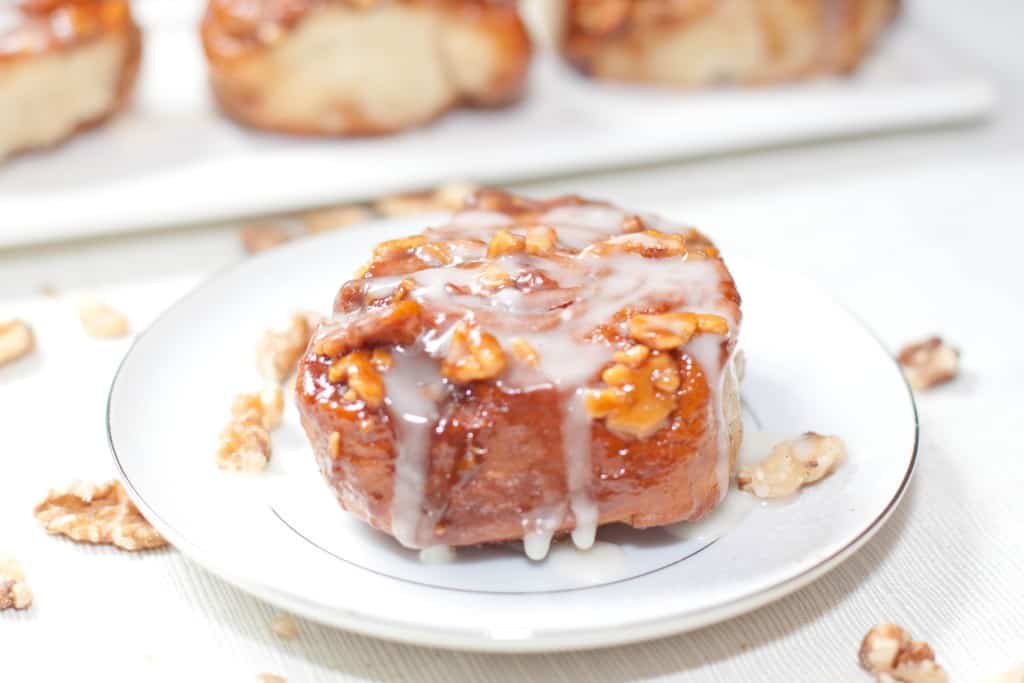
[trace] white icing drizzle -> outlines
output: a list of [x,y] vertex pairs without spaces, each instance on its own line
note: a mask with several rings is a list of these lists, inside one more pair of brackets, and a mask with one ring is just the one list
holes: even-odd
[[453,547],[445,545],[435,545],[422,549],[419,553],[419,559],[422,564],[450,564],[456,560],[456,551]]
[[420,539],[432,532],[432,525],[424,531],[424,500],[428,458],[432,432],[437,419],[439,382],[436,365],[428,358],[396,348],[392,354],[394,365],[391,371],[384,373],[387,394],[386,402],[394,419],[397,448],[394,479],[394,491],[391,506],[391,527],[395,538],[406,547],[416,548],[427,544]]
[[590,445],[591,441],[591,421],[583,406],[582,389],[576,389],[565,402],[562,429],[562,444],[566,462],[567,482],[570,507],[574,517],[575,526],[572,532],[572,540],[577,547],[584,550],[589,549],[594,543],[598,522],[598,507],[590,495],[591,473]]
[[[560,206],[545,213],[536,222],[554,227],[560,246],[581,253],[550,256],[516,254],[485,260],[486,245],[497,228],[521,235],[528,229],[501,212],[470,210],[455,215],[449,224],[424,231],[428,238],[446,240],[454,260],[449,266],[422,269],[405,275],[372,278],[364,281],[364,295],[371,300],[389,295],[401,280],[413,281],[408,296],[434,312],[450,315],[450,324],[428,332],[419,339],[422,352],[395,350],[395,366],[384,374],[396,435],[395,488],[391,509],[393,534],[409,547],[431,546],[434,511],[424,510],[424,494],[431,436],[438,418],[437,404],[446,391],[439,383],[438,360],[447,354],[454,322],[461,317],[475,320],[507,349],[512,338],[526,339],[539,352],[539,365],[534,369],[512,362],[497,384],[517,392],[553,387],[564,395],[562,437],[568,499],[565,505],[527,512],[522,521],[524,549],[532,560],[546,557],[552,538],[571,513],[574,524],[572,539],[581,550],[593,546],[600,511],[592,497],[591,422],[582,405],[582,390],[610,360],[611,351],[604,344],[585,341],[585,335],[612,320],[616,313],[629,306],[667,302],[673,310],[716,314],[725,318],[734,336],[738,331],[732,305],[720,292],[727,273],[716,259],[648,258],[633,252],[596,253],[587,247],[597,241],[657,246],[658,238],[642,233],[620,234],[626,213],[613,207],[592,204]],[[723,358],[721,335],[697,334],[682,350],[702,367],[711,395],[709,421],[717,426],[718,484],[723,497],[729,484],[728,432],[722,405],[727,358]],[[497,264],[514,279],[540,273],[547,282],[546,287],[485,289],[480,274]],[[667,233],[688,230],[652,216],[643,216],[647,224]],[[345,326],[347,314],[339,314],[331,327]]]

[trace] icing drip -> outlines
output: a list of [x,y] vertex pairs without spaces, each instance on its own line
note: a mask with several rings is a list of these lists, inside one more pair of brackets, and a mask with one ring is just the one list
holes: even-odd
[[391,371],[384,374],[387,391],[386,402],[396,423],[397,456],[395,461],[394,490],[391,506],[391,526],[395,538],[405,546],[414,548],[423,546],[422,538],[429,535],[432,525],[424,531],[424,517],[430,518],[434,515],[424,512],[424,501],[427,467],[432,432],[438,417],[437,400],[440,389],[436,365],[428,356],[396,348],[392,355],[394,366]]
[[421,563],[428,564],[449,564],[456,560],[456,550],[450,546],[444,545],[436,545],[425,548],[419,552],[419,559]]
[[730,477],[728,431],[723,405],[723,393],[726,376],[725,367],[721,360],[721,337],[714,335],[700,335],[695,337],[684,348],[700,365],[704,372],[707,384],[712,393],[709,409],[712,413],[711,422],[716,425],[717,450],[720,455],[716,464],[716,474],[719,490],[719,501],[724,498],[728,490]]
[[579,549],[588,549],[593,545],[596,533],[598,520],[598,509],[590,494],[591,466],[590,450],[591,442],[591,421],[584,408],[582,398],[582,389],[576,389],[564,403],[564,415],[562,429],[562,447],[566,463],[567,481],[570,507],[575,521],[575,527],[572,533],[572,541]]
[[529,516],[524,518],[522,522],[524,532],[523,539],[524,551],[528,558],[535,561],[543,560],[548,554],[554,534],[560,525],[565,514],[565,508],[560,506],[549,508],[543,508],[536,510]]

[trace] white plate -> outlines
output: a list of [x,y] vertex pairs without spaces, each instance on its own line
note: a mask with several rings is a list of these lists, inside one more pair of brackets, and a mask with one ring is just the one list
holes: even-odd
[[[835,474],[788,503],[765,506],[734,490],[710,522],[644,531],[612,526],[600,529],[598,549],[585,555],[559,543],[546,562],[531,563],[516,545],[460,552],[455,564],[431,565],[341,511],[320,477],[291,403],[283,427],[274,434],[274,457],[267,473],[254,475],[220,472],[211,455],[234,393],[260,386],[253,358],[253,344],[263,329],[299,307],[328,308],[338,287],[377,240],[413,232],[425,223],[420,219],[371,224],[278,248],[228,269],[177,303],[136,340],[113,382],[108,409],[110,444],[123,481],[143,512],[174,545],[197,562],[263,599],[318,621],[377,636],[426,645],[496,651],[532,651],[612,645],[692,629],[748,611],[791,592],[829,570],[870,538],[893,510],[908,483],[916,454],[917,422],[912,396],[891,357],[859,322],[808,281],[739,258],[730,261],[744,299],[745,318],[741,341],[749,360],[743,392],[749,426],[791,435],[809,429],[842,435],[850,449],[850,460]],[[740,457],[753,458],[765,443],[757,443]]]
[[273,212],[372,196],[461,178],[494,183],[600,167],[695,156],[782,143],[975,119],[992,109],[993,86],[907,14],[853,79],[829,79],[783,87],[679,93],[597,83],[579,77],[550,54],[538,55],[525,102],[509,110],[453,113],[432,126],[396,137],[345,141],[301,140],[247,131],[218,116],[208,94],[204,61],[196,33],[202,0],[143,0],[135,5],[146,30],[144,59],[135,108],[106,126],[50,153],[27,156],[0,166],[0,246]]

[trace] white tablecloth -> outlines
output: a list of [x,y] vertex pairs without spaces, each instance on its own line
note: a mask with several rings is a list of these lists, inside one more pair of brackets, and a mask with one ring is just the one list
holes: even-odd
[[[274,609],[196,567],[174,550],[134,555],[45,536],[31,514],[32,506],[47,490],[74,478],[111,478],[102,407],[113,370],[129,342],[88,339],[76,320],[74,297],[90,291],[129,314],[136,331],[208,274],[241,256],[234,227],[225,226],[0,252],[0,318],[23,317],[35,326],[40,349],[33,359],[0,370],[0,548],[21,558],[37,599],[29,612],[0,612],[0,681],[253,681],[258,672],[278,673],[292,681],[601,681],[648,680],[736,681],[868,681],[855,665],[858,640],[875,621],[894,620],[931,642],[956,681],[969,682],[1024,661],[1024,412],[1021,400],[1024,279],[1021,195],[1024,188],[1024,56],[1020,38],[1024,9],[1016,0],[988,0],[979,3],[937,2],[915,8],[1000,79],[1001,111],[989,126],[835,143],[551,181],[522,188],[541,195],[574,190],[692,220],[709,231],[727,254],[744,252],[813,275],[860,315],[893,349],[909,339],[938,331],[963,349],[963,375],[953,384],[920,396],[921,444],[919,471],[900,509],[873,541],[828,576],[774,605],[699,632],[605,651],[528,656],[493,656],[436,651],[387,643],[300,621],[299,638],[282,642],[268,628]],[[36,291],[44,283],[58,288],[61,298],[49,299]]]

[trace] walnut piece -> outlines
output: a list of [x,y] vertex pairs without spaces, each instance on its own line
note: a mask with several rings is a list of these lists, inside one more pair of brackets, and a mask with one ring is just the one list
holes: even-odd
[[860,647],[859,658],[862,668],[875,675],[878,683],[946,683],[948,679],[946,672],[936,663],[933,650],[927,643],[913,640],[908,632],[895,624],[884,623],[874,626],[865,636]]
[[517,337],[509,340],[509,347],[515,357],[524,364],[530,367],[537,367],[540,361],[539,352],[531,343],[524,339]]
[[277,614],[272,618],[270,626],[273,633],[280,638],[286,640],[294,640],[298,635],[298,626],[294,618],[286,614]]
[[374,208],[381,214],[387,217],[401,217],[447,210],[454,211],[462,208],[467,198],[477,190],[477,186],[470,183],[460,182],[451,182],[443,185],[431,191],[406,193],[394,195],[382,198],[375,203]]
[[505,354],[494,336],[481,330],[477,325],[461,320],[455,327],[448,353],[442,364],[441,373],[450,380],[459,383],[467,383],[472,381],[493,379],[502,373],[506,366]]
[[755,466],[741,468],[736,479],[739,488],[761,498],[777,498],[792,495],[802,487],[817,481],[832,473],[846,457],[846,446],[840,438],[835,436],[824,436],[810,431],[797,438],[776,444],[769,455]]
[[379,408],[384,402],[386,391],[384,380],[380,373],[391,366],[392,360],[389,354],[383,349],[374,349],[373,352],[362,350],[354,351],[335,361],[330,367],[328,373],[328,380],[333,383],[345,382],[354,395],[350,397],[346,394],[344,398],[350,401],[361,399],[370,408]]
[[528,254],[541,255],[549,254],[553,252],[557,244],[557,234],[555,230],[548,226],[536,226],[528,229],[525,238],[525,249]]
[[495,290],[514,285],[514,281],[510,274],[498,264],[492,262],[483,268],[476,277],[481,286],[489,290]]
[[313,348],[317,355],[332,357],[338,357],[354,349],[371,344],[377,346],[402,345],[412,343],[421,331],[423,310],[419,303],[413,300],[405,299],[385,308],[375,308],[355,322],[342,328],[327,327],[316,341]]
[[526,239],[522,236],[499,229],[492,236],[487,249],[487,258],[494,258],[508,254],[523,253],[526,249]]
[[260,683],[288,683],[286,678],[278,675],[267,673],[262,673],[257,675],[257,681]]
[[653,349],[668,350],[684,346],[697,333],[728,334],[728,323],[721,316],[709,314],[700,314],[684,312],[673,312],[662,314],[642,314],[631,316],[628,322],[629,333],[632,338]]
[[601,257],[619,253],[629,253],[638,254],[648,258],[662,258],[686,255],[693,258],[699,258],[709,255],[705,249],[690,251],[687,244],[685,234],[664,233],[650,228],[639,232],[629,232],[611,237],[602,241],[593,243],[582,250],[581,256],[597,256]]
[[13,558],[0,555],[0,611],[11,609],[23,610],[29,607],[32,601],[32,594],[27,584],[23,570],[19,562]]
[[241,244],[245,252],[249,254],[259,253],[280,245],[291,240],[291,234],[284,226],[271,222],[260,222],[246,225],[241,228],[239,235]]
[[899,352],[897,359],[908,381],[915,390],[927,389],[954,379],[959,371],[959,351],[936,336],[925,340],[909,344]]
[[301,217],[306,232],[314,234],[340,229],[351,225],[369,220],[372,216],[371,211],[364,207],[352,205],[343,205],[306,212]]
[[280,425],[283,414],[284,405],[283,392],[280,386],[273,384],[268,386],[259,393],[246,393],[237,395],[233,401],[231,411],[233,421],[258,424],[268,430],[276,428]]
[[279,385],[272,384],[259,393],[238,394],[233,401],[231,410],[232,418],[220,435],[215,460],[220,468],[231,471],[258,472],[265,469],[272,454],[270,430],[280,425],[283,412],[283,393]]
[[95,338],[115,338],[124,336],[129,332],[130,326],[128,319],[124,315],[105,304],[87,296],[80,302],[78,312],[81,323],[86,333]]
[[168,543],[140,513],[119,482],[111,481],[99,485],[89,482],[75,482],[67,489],[51,490],[45,499],[35,507],[34,514],[43,525],[48,533],[64,535],[78,542],[113,545],[121,549],[131,551],[163,547]]
[[608,429],[617,433],[638,438],[645,438],[653,434],[663,427],[668,417],[676,408],[677,400],[674,392],[680,387],[680,375],[674,359],[669,353],[649,352],[644,361],[637,363],[632,359],[633,365],[619,362],[602,372],[602,379],[608,388],[587,390],[584,394],[584,405],[589,415],[595,419],[603,418]]
[[22,320],[14,320],[0,322],[0,367],[13,362],[31,353],[35,347],[34,335],[30,326]]
[[299,312],[292,315],[286,327],[282,329],[270,329],[265,331],[258,344],[256,353],[258,370],[268,381],[283,382],[295,371],[298,361],[305,351],[314,330],[322,318],[316,314]]
[[613,354],[613,361],[627,366],[631,368],[637,368],[643,365],[647,360],[650,354],[650,348],[638,344]]

